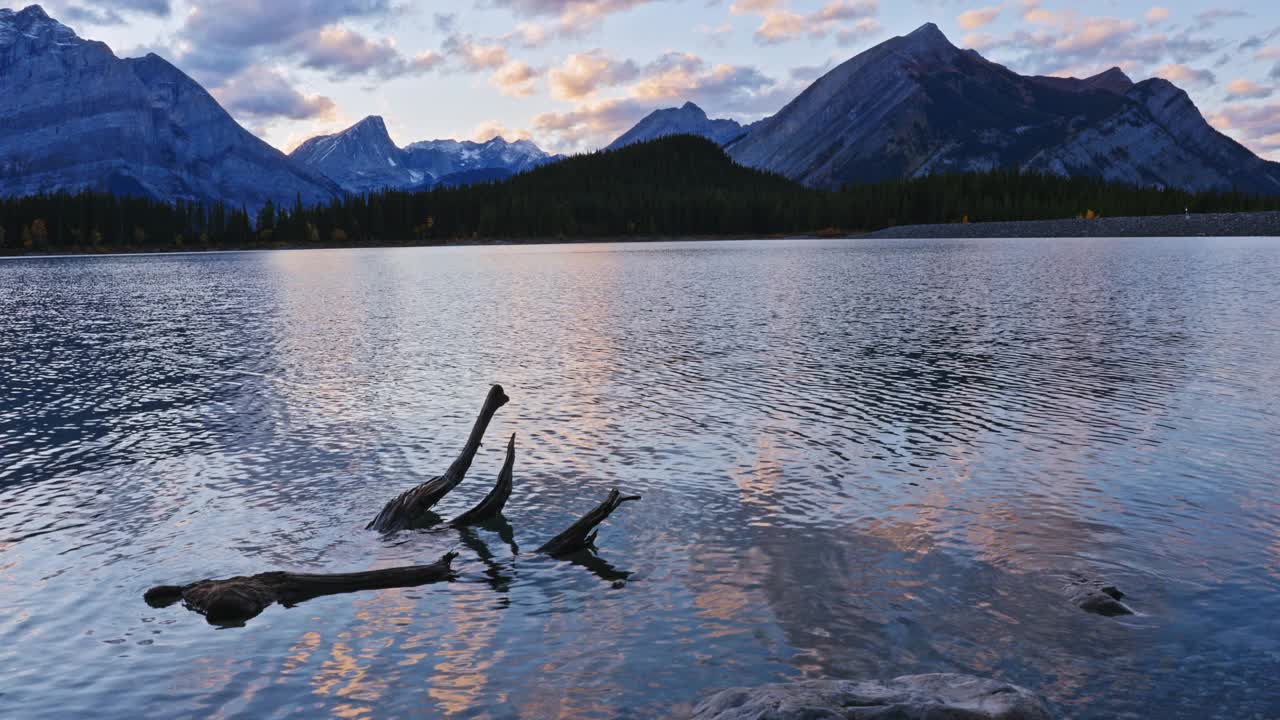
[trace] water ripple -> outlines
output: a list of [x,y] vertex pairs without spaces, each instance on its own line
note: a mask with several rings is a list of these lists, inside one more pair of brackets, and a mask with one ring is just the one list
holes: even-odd
[[[0,668],[0,717],[345,716],[622,718],[661,716],[714,688],[803,676],[878,677],[929,671],[980,672],[1038,688],[1074,717],[1272,717],[1280,714],[1273,678],[1280,672],[1280,518],[1274,471],[1280,439],[1280,247],[1262,240],[767,242],[323,251],[0,261]],[[216,631],[180,609],[150,610],[139,598],[151,584],[271,570],[345,571],[429,561],[458,550],[459,583],[316,599],[292,609],[272,608],[242,630]],[[443,469],[458,449],[488,383],[503,382],[510,396],[466,482],[438,508],[446,518],[476,503],[496,477],[507,433],[520,435],[515,489],[501,531],[423,531],[382,539],[362,527],[387,498]],[[616,487],[645,495],[603,526],[598,557],[574,564],[543,559],[532,551]],[[1095,573],[1127,590],[1139,616],[1106,622],[1066,604],[1060,588],[1070,572]]]

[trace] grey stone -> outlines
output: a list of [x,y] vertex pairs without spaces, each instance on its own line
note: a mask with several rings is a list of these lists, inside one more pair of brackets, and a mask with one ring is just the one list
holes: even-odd
[[1028,690],[1007,683],[960,674],[928,674],[901,677],[887,681],[816,680],[725,690],[696,705],[692,716],[694,720],[1048,720],[1052,717],[1044,702]]
[[1072,602],[1087,612],[1110,617],[1134,614],[1134,611],[1121,601],[1126,596],[1115,587],[1101,581],[1080,576],[1074,576],[1065,587],[1065,591]]

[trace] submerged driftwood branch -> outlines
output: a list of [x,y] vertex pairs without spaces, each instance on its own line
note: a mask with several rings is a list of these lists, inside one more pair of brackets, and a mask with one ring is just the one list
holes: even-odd
[[166,607],[182,600],[189,609],[204,615],[213,624],[239,624],[255,617],[271,605],[277,602],[287,607],[321,596],[377,589],[417,586],[454,579],[451,562],[458,555],[450,551],[434,564],[402,567],[343,574],[305,574],[285,572],[270,572],[221,580],[204,580],[182,586],[156,586],[147,591],[143,597],[151,607]]
[[513,482],[513,468],[515,457],[515,440],[516,436],[513,432],[508,444],[506,457],[496,485],[493,489],[478,505],[451,521],[448,526],[455,528],[461,528],[485,522],[500,515],[512,492]]
[[509,399],[500,385],[494,385],[490,390],[465,446],[457,458],[444,473],[402,494],[388,503],[366,528],[386,533],[391,533],[406,529],[425,527],[432,524],[437,517],[428,511],[462,481],[478,450],[488,425],[496,413]]
[[538,551],[553,556],[562,556],[588,549],[592,546],[597,534],[594,530],[625,502],[639,500],[641,496],[622,496],[618,490],[614,489],[605,501],[588,513],[566,530],[541,547]]

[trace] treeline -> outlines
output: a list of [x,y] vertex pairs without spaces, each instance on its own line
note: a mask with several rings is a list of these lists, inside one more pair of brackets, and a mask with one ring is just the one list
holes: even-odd
[[[20,254],[28,252],[108,252],[122,250],[181,249],[200,249],[249,246],[259,242],[258,235],[245,210],[229,208],[221,203],[208,204],[180,202],[170,203],[148,199],[87,192],[73,195],[64,193],[14,198],[0,198],[0,254]],[[301,216],[301,207],[294,209]]]
[[89,193],[0,200],[0,253],[140,249],[191,249],[248,247],[437,244],[472,240],[765,234],[868,231],[903,224],[1049,219],[1096,215],[1109,216],[1280,210],[1280,197],[1258,197],[1232,192],[1193,193],[1010,171],[948,175],[854,186],[833,192],[806,189],[782,177],[736,165],[713,142],[684,135],[567,159],[497,183],[410,193],[391,191],[344,199],[325,206],[280,208],[269,205],[252,214],[218,204],[170,203]]

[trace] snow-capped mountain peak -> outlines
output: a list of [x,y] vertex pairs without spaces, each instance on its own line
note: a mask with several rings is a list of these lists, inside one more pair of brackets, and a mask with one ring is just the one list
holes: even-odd
[[[60,48],[81,47],[90,43],[79,37],[72,29],[48,16],[40,5],[31,5],[19,11],[8,9],[0,9],[0,53],[9,54],[16,56],[27,56]],[[93,43],[105,50],[106,46],[99,43]],[[0,63],[9,62],[5,58],[0,57]]]
[[[300,145],[291,155],[295,160],[323,172],[350,192],[361,193],[384,189],[416,189],[432,185],[436,179],[481,171],[501,171],[507,174],[519,173],[555,159],[529,140],[507,141],[499,135],[482,143],[449,139],[414,142],[401,149],[391,140],[381,117],[371,116],[339,133],[313,138]],[[493,177],[494,172],[474,176]]]

